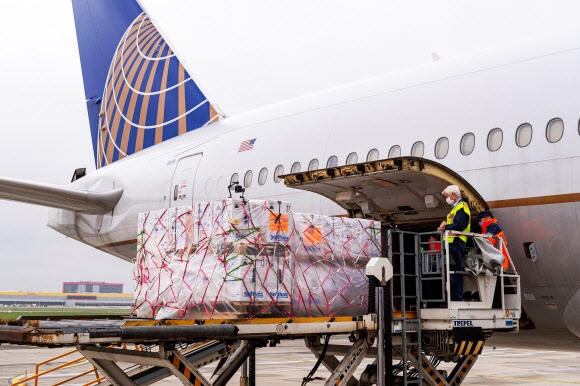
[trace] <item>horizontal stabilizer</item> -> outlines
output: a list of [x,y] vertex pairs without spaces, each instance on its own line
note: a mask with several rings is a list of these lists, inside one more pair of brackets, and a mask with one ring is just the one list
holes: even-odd
[[110,212],[121,198],[123,192],[122,188],[115,189],[105,192],[99,192],[83,190],[42,183],[0,177],[0,199],[10,200],[51,207],[92,214],[102,214]]

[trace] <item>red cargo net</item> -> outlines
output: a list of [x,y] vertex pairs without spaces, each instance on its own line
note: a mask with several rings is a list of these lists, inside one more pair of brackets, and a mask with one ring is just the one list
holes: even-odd
[[241,201],[230,199],[139,214],[138,252],[134,272],[136,287],[134,312],[140,317],[201,319],[214,318],[243,318],[284,316],[289,317],[313,316],[358,315],[366,313],[368,286],[365,267],[369,259],[380,255],[380,223],[375,221],[305,214],[292,212],[289,204],[277,201],[251,200],[246,204]]

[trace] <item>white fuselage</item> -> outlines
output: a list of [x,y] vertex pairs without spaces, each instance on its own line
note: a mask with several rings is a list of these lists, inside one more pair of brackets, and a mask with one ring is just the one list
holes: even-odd
[[[490,205],[508,235],[510,253],[522,278],[524,307],[538,326],[559,328],[579,322],[580,285],[580,232],[578,200],[573,198],[580,190],[580,138],[578,126],[580,114],[577,92],[580,88],[580,41],[558,40],[542,48],[520,47],[452,61],[445,61],[314,94],[227,119],[164,142],[100,169],[73,183],[77,188],[99,190],[123,187],[123,196],[113,211],[104,215],[88,215],[60,210],[53,211],[50,226],[67,235],[127,260],[135,258],[137,218],[139,212],[227,197],[232,174],[237,173],[241,185],[248,170],[254,174],[245,197],[279,199],[292,202],[294,210],[334,215],[345,213],[338,205],[316,194],[292,189],[274,180],[276,166],[282,165],[284,170],[276,174],[289,174],[294,162],[300,162],[301,170],[306,170],[311,160],[318,159],[320,169],[325,167],[329,158],[336,155],[339,165],[346,164],[349,153],[357,153],[359,162],[365,161],[370,150],[379,150],[378,158],[390,158],[389,149],[398,144],[402,155],[414,155],[437,161],[458,173],[469,182]],[[564,123],[563,137],[552,143],[547,140],[547,124],[556,117]],[[525,148],[516,145],[516,128],[526,123],[532,126],[532,140]],[[474,134],[475,146],[469,156],[460,153],[460,141],[467,132]],[[501,147],[495,151],[488,150],[489,134],[494,127],[502,130]],[[449,149],[445,158],[435,158],[436,142],[443,137],[448,139]],[[534,242],[539,258],[534,263],[524,255],[523,242]],[[255,138],[253,150],[237,152],[241,142]],[[424,154],[411,154],[412,146],[420,140],[424,145]],[[259,185],[258,176],[262,167],[267,169],[266,183]],[[175,184],[181,198],[174,200]]]

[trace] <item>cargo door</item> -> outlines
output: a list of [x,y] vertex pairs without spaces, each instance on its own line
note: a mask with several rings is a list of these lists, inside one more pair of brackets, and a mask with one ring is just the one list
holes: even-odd
[[402,229],[417,231],[435,229],[451,208],[440,193],[450,184],[458,185],[464,198],[471,208],[473,221],[477,212],[487,208],[486,202],[468,182],[451,169],[430,160],[412,157],[402,157],[391,159],[372,161],[356,164],[291,174],[283,176],[286,185],[293,188],[315,192],[335,202],[346,210],[350,217],[371,218],[387,223],[394,222]]
[[193,197],[195,178],[198,166],[202,156],[202,153],[192,155],[181,158],[177,164],[174,174],[171,187],[170,196],[169,207],[173,207],[189,205],[193,205]]

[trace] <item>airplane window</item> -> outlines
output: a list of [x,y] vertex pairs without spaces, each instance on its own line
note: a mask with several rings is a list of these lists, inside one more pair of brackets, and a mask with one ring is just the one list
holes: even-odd
[[235,183],[233,182],[239,183],[239,178],[238,173],[234,173],[231,178],[230,180],[230,184]]
[[414,143],[411,150],[411,156],[418,157],[423,157],[424,153],[424,146],[423,142],[419,141],[415,143]]
[[532,127],[529,123],[524,123],[519,126],[516,131],[516,142],[517,146],[521,147],[525,147],[529,145],[531,141],[532,137]]
[[395,145],[391,147],[388,154],[388,158],[393,158],[402,156],[401,155],[401,149],[399,145]]
[[296,173],[300,172],[301,165],[300,162],[296,162],[292,165],[291,169],[291,173]]
[[284,174],[284,169],[283,165],[279,165],[275,168],[274,175],[274,182],[277,183],[281,181],[281,178],[277,177]]
[[546,133],[547,138],[549,142],[553,143],[558,142],[562,138],[564,129],[564,124],[561,118],[554,118],[548,122]]
[[206,180],[205,191],[205,192],[207,196],[212,196],[214,192],[213,190],[215,186],[213,179],[210,178]]
[[437,159],[441,159],[445,158],[448,153],[449,146],[449,142],[448,138],[444,137],[442,137],[436,142],[435,149],[435,155]]
[[496,151],[501,147],[503,139],[503,133],[501,129],[499,128],[493,128],[489,133],[487,142],[488,150],[493,151],[491,152]]
[[337,166],[338,162],[338,158],[336,156],[332,156],[328,159],[326,167],[328,168],[332,168]]
[[259,185],[264,185],[267,179],[268,171],[269,170],[265,167],[261,169],[259,173],[258,180]]
[[319,162],[318,159],[314,159],[310,161],[308,168],[309,172],[311,170],[317,170],[319,166]]
[[253,174],[252,170],[248,170],[245,174],[244,179],[244,187],[247,188],[251,185],[253,176]]
[[370,161],[374,161],[378,160],[379,156],[379,152],[377,149],[373,149],[369,151],[367,155],[367,162]]
[[225,176],[220,176],[217,181],[217,187],[216,192],[220,192],[220,193],[226,190]]
[[473,133],[466,133],[462,138],[460,144],[460,150],[461,154],[465,155],[469,155],[473,152],[475,144],[475,137]]
[[358,156],[356,152],[352,152],[347,156],[346,163],[347,165],[354,164],[358,162]]

